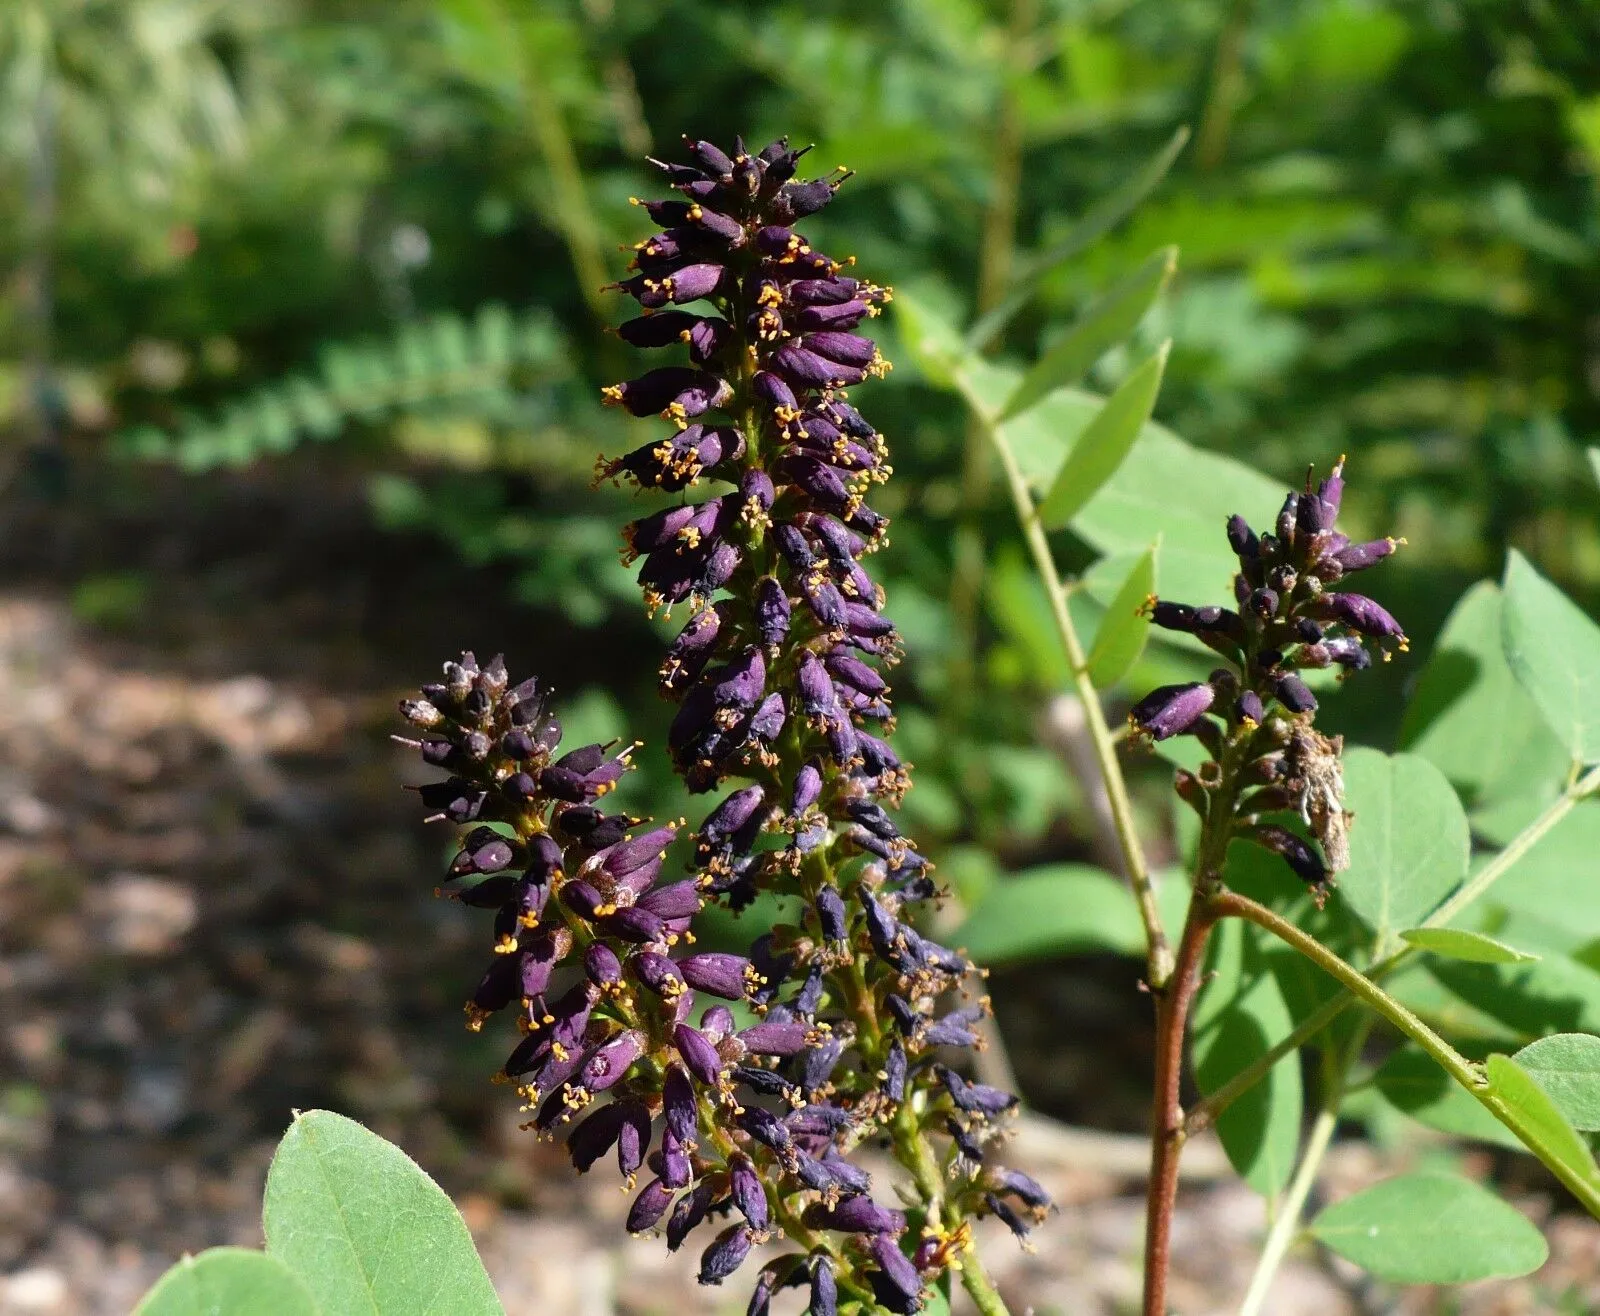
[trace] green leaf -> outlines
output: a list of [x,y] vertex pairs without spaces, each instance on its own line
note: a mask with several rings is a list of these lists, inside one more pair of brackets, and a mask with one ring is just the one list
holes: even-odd
[[1543,1038],[1518,1051],[1512,1060],[1535,1081],[1574,1129],[1590,1132],[1600,1131],[1600,1036],[1566,1033]]
[[897,288],[892,305],[895,325],[903,345],[913,362],[932,385],[949,390],[955,386],[955,373],[968,353],[959,330],[921,297]]
[[1435,1172],[1418,1172],[1387,1180],[1325,1208],[1310,1225],[1310,1233],[1328,1248],[1379,1277],[1396,1283],[1451,1284],[1490,1278],[1521,1276],[1541,1267],[1549,1252],[1543,1236],[1531,1222],[1493,1193],[1468,1179]]
[[[1240,921],[1228,920],[1215,930],[1206,967],[1213,976],[1204,990],[1196,1013],[1194,1048],[1196,1081],[1202,1092],[1211,1093],[1262,1056],[1292,1028],[1294,1022],[1278,980],[1255,932]],[[1303,1113],[1303,1088],[1298,1054],[1290,1053],[1272,1067],[1267,1077],[1244,1093],[1217,1118],[1216,1130],[1232,1165],[1254,1189],[1269,1196],[1285,1188],[1294,1169]]]
[[1155,354],[1128,375],[1078,437],[1037,511],[1046,528],[1057,529],[1067,524],[1093,497],[1122,463],[1151,414],[1171,345],[1168,339]]
[[1515,676],[1532,697],[1549,724],[1575,760],[1590,763],[1600,760],[1600,628],[1514,549],[1509,553],[1504,582],[1505,598],[1502,629],[1506,658]]
[[1090,246],[1130,213],[1159,184],[1190,137],[1188,126],[1180,126],[1165,145],[1131,177],[1088,209],[1067,234],[1044,251],[1023,262],[1010,293],[1001,305],[980,318],[967,332],[967,347],[981,352],[1012,317],[1030,301],[1043,277]]
[[1162,248],[1088,307],[1079,319],[1029,367],[1001,410],[1001,420],[1020,414],[1058,388],[1078,382],[1094,363],[1111,347],[1126,339],[1166,286],[1176,268],[1177,247]]
[[1539,955],[1519,950],[1480,933],[1457,929],[1437,927],[1406,929],[1399,934],[1401,939],[1414,947],[1452,959],[1481,963],[1525,963],[1540,960]]
[[[1284,486],[1229,457],[1198,450],[1161,425],[1149,423],[1120,467],[1070,524],[1073,531],[1103,554],[1143,551],[1159,535],[1162,539],[1156,567],[1163,592],[1169,598],[1195,602],[1230,597],[1230,583],[1239,566],[1222,531],[1229,514],[1240,513],[1258,527],[1270,525],[1286,492]],[[1091,394],[1069,393],[1085,411],[1085,422],[1098,404]]]
[[296,1274],[281,1261],[258,1251],[236,1247],[217,1247],[178,1261],[161,1277],[136,1308],[133,1316],[317,1316],[318,1308]]
[[1579,803],[1501,876],[1489,890],[1486,900],[1514,911],[1531,914],[1581,934],[1600,936],[1600,902],[1595,899],[1594,861],[1600,853],[1600,800]]
[[1457,1136],[1517,1149],[1523,1146],[1517,1136],[1446,1072],[1434,1059],[1415,1047],[1405,1047],[1395,1052],[1379,1069],[1373,1081],[1382,1095],[1393,1106],[1426,1126]]
[[1486,1067],[1490,1092],[1509,1108],[1505,1121],[1529,1147],[1535,1149],[1545,1160],[1558,1162],[1577,1178],[1600,1189],[1600,1174],[1589,1146],[1573,1128],[1550,1095],[1510,1057],[1496,1054],[1489,1057]]
[[1400,748],[1422,755],[1442,770],[1475,816],[1522,800],[1528,817],[1555,798],[1571,759],[1507,664],[1501,639],[1502,594],[1495,582],[1483,581],[1468,589],[1450,613],[1404,713],[1399,740]]
[[1107,950],[1132,955],[1144,952],[1144,935],[1134,899],[1124,883],[1101,870],[1084,865],[1062,864],[1038,868],[998,880],[952,939],[980,964],[992,965],[1065,954]]
[[1346,754],[1344,763],[1346,807],[1356,815],[1350,831],[1351,866],[1338,876],[1336,889],[1351,909],[1376,933],[1380,947],[1402,929],[1414,927],[1460,884],[1466,873],[1471,845],[1467,820],[1453,789],[1437,767],[1415,754],[1388,755],[1360,746]]
[[1600,481],[1600,448],[1588,447],[1586,453],[1592,472],[1599,483]]
[[447,1196],[404,1152],[350,1119],[318,1109],[298,1116],[277,1148],[266,1182],[263,1218],[269,1254],[288,1264],[312,1291],[322,1311],[379,1316],[504,1316],[464,1222]]
[[1159,546],[1159,539],[1133,565],[1107,607],[1107,611],[1086,661],[1090,679],[1098,689],[1108,688],[1121,679],[1139,658],[1149,633],[1150,621],[1143,604],[1156,590],[1155,556]]

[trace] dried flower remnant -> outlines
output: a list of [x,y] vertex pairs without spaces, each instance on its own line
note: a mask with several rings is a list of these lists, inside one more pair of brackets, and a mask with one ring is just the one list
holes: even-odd
[[[1322,901],[1335,874],[1348,866],[1350,814],[1343,809],[1342,739],[1325,736],[1312,724],[1318,701],[1299,673],[1338,665],[1345,674],[1371,666],[1371,644],[1386,658],[1408,646],[1402,627],[1371,598],[1331,587],[1385,559],[1402,541],[1389,538],[1356,544],[1334,529],[1344,487],[1342,458],[1327,478],[1287,497],[1271,532],[1258,534],[1240,516],[1231,517],[1225,530],[1240,567],[1234,578],[1235,609],[1150,600],[1151,621],[1161,627],[1194,635],[1227,661],[1204,682],[1161,687],[1135,705],[1129,716],[1135,730],[1158,741],[1176,735],[1195,735],[1211,756],[1198,774],[1178,772],[1177,792],[1209,822],[1227,822],[1233,833],[1281,856]],[[1316,844],[1270,817],[1296,813]]]
[[[1021,1234],[1049,1208],[1036,1183],[992,1162],[992,1134],[1016,1100],[948,1068],[988,1008],[968,960],[920,932],[915,914],[937,891],[930,867],[889,813],[911,782],[887,738],[894,723],[887,673],[900,657],[895,628],[862,561],[885,543],[886,522],[866,498],[890,473],[886,443],[843,391],[888,369],[870,338],[854,333],[891,295],[815,249],[792,225],[826,205],[848,173],[797,181],[801,152],[781,140],[754,154],[689,141],[693,165],[661,165],[681,199],[639,202],[664,230],[634,246],[633,273],[616,286],[643,310],[617,330],[631,345],[680,351],[687,358],[604,390],[608,403],[671,422],[672,432],[600,467],[601,476],[693,499],[639,517],[623,533],[650,611],[689,611],[660,669],[661,692],[679,705],[667,737],[672,761],[692,792],[722,792],[695,832],[692,877],[662,880],[662,854],[676,833],[597,808],[632,759],[593,745],[554,758],[559,728],[532,682],[508,690],[503,664],[462,659],[402,710],[420,730],[423,756],[453,775],[422,790],[430,811],[468,829],[447,890],[466,903],[496,908],[495,957],[468,1009],[472,1023],[515,1003],[524,1037],[506,1064],[542,1133],[564,1131],[580,1171],[614,1151],[625,1178],[649,1174],[627,1216],[630,1232],[662,1230],[674,1250],[708,1220],[720,1230],[700,1254],[700,1281],[718,1285],[739,1269],[757,1244],[784,1237],[791,1248],[758,1271],[750,1311],[764,1312],[778,1288],[808,1287],[815,1312],[865,1305],[913,1313],[946,1271],[983,1286],[969,1222],[990,1214]],[[764,891],[792,897],[792,920],[761,928],[742,952],[691,950],[691,921],[704,900],[744,909]],[[908,1212],[883,1206],[851,1152],[885,1140],[909,1172]],[[743,1002],[758,1018],[741,1029],[725,1002]]]

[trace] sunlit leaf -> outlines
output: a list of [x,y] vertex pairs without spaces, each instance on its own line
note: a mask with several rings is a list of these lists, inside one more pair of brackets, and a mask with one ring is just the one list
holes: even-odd
[[1380,1278],[1399,1283],[1450,1284],[1531,1273],[1544,1263],[1549,1250],[1539,1230],[1515,1209],[1487,1189],[1465,1178],[1434,1172],[1418,1172],[1387,1180],[1325,1208],[1310,1224],[1310,1233],[1325,1246]]
[[268,1174],[263,1211],[268,1253],[293,1269],[315,1296],[321,1310],[362,1316],[504,1316],[462,1217],[436,1183],[400,1149],[346,1117],[318,1109],[298,1116],[279,1145]]
[[1168,341],[1144,364],[1132,371],[1079,434],[1038,509],[1038,515],[1047,528],[1063,527],[1084,507],[1121,465],[1151,414],[1159,389],[1170,345]]
[[318,1316],[318,1308],[307,1289],[283,1261],[258,1251],[236,1247],[217,1247],[178,1261],[166,1272],[135,1309],[134,1316]]
[[1430,953],[1458,960],[1480,963],[1524,963],[1537,961],[1541,956],[1520,950],[1480,933],[1450,928],[1410,928],[1400,932],[1400,938],[1410,945]]
[[1508,664],[1574,759],[1587,763],[1600,760],[1600,628],[1514,549],[1508,555],[1504,582],[1503,639]]
[[1364,746],[1347,752],[1344,763],[1346,806],[1355,816],[1350,832],[1350,867],[1338,875],[1336,891],[1377,935],[1380,946],[1400,931],[1415,926],[1460,884],[1467,871],[1470,843],[1467,820],[1453,789],[1437,767],[1412,753],[1390,756]]
[[1588,1034],[1566,1033],[1542,1038],[1519,1051],[1512,1058],[1544,1091],[1574,1129],[1591,1132],[1600,1131],[1600,1037]]

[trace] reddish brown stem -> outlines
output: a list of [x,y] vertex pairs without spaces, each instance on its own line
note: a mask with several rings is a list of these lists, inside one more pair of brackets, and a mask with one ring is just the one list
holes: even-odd
[[1201,888],[1191,900],[1172,975],[1156,995],[1156,1063],[1151,1166],[1148,1182],[1143,1316],[1166,1316],[1166,1293],[1170,1255],[1171,1227],[1178,1185],[1180,1156],[1185,1137],[1180,1099],[1180,1087],[1189,1012],[1200,982],[1199,970],[1206,941],[1217,918],[1208,893]]

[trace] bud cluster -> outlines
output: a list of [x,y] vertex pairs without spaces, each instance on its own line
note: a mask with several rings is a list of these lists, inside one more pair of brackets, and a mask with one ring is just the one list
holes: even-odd
[[[606,390],[607,401],[672,423],[669,435],[601,466],[601,475],[687,498],[626,527],[625,541],[651,612],[683,605],[690,612],[661,669],[661,691],[678,704],[667,747],[691,792],[723,791],[695,834],[693,878],[658,884],[671,827],[633,835],[637,821],[595,808],[629,759],[595,745],[552,759],[560,732],[531,683],[508,690],[499,660],[480,671],[467,655],[403,711],[424,732],[423,755],[455,775],[423,790],[429,806],[470,829],[453,870],[466,903],[497,907],[497,958],[468,1008],[472,1019],[517,1001],[525,1037],[508,1063],[541,1130],[556,1131],[582,1111],[567,1140],[580,1171],[615,1147],[623,1175],[654,1174],[633,1201],[629,1230],[663,1228],[672,1249],[709,1217],[730,1218],[701,1256],[701,1281],[717,1284],[740,1266],[754,1244],[780,1234],[794,1247],[760,1270],[749,1312],[764,1313],[778,1288],[807,1287],[812,1316],[828,1316],[852,1301],[909,1314],[945,1271],[973,1264],[970,1220],[992,1214],[1023,1239],[1050,1204],[1032,1178],[992,1163],[992,1134],[1016,1098],[961,1074],[959,1052],[977,1046],[987,1005],[967,959],[918,930],[917,911],[938,893],[930,867],[889,813],[911,782],[888,741],[894,723],[886,672],[900,657],[896,631],[862,559],[885,543],[886,522],[864,499],[889,473],[886,444],[842,390],[888,369],[870,339],[850,332],[888,300],[888,291],[849,276],[790,226],[830,202],[843,176],[797,182],[798,152],[780,140],[756,154],[690,141],[694,165],[661,165],[681,199],[641,203],[664,230],[634,247],[634,275],[618,284],[644,311],[617,331],[638,347],[678,348],[687,358]],[[705,899],[742,911],[765,892],[788,898],[788,913],[759,933],[745,955],[690,953],[690,919]],[[851,1151],[885,1141],[913,1176],[908,1211],[881,1206]],[[743,1028],[724,1003],[696,1012],[697,994],[739,1003],[758,1021]]]
[[[1371,666],[1370,643],[1387,659],[1408,644],[1399,622],[1371,598],[1339,588],[1345,578],[1382,561],[1402,542],[1390,537],[1356,544],[1334,529],[1344,490],[1342,458],[1326,479],[1286,498],[1271,532],[1258,535],[1239,515],[1230,518],[1225,532],[1240,565],[1233,582],[1237,610],[1214,606],[1196,607],[1152,598],[1147,605],[1154,625],[1192,635],[1229,662],[1204,681],[1160,687],[1136,704],[1129,715],[1134,729],[1158,741],[1177,735],[1195,735],[1211,756],[1198,773],[1178,772],[1177,792],[1206,819],[1231,822],[1231,833],[1281,855],[1321,900],[1333,875],[1348,866],[1347,815],[1342,808],[1341,739],[1325,737],[1312,725],[1317,701],[1300,672],[1337,666],[1345,674]],[[1296,811],[1318,844],[1264,817]]]

